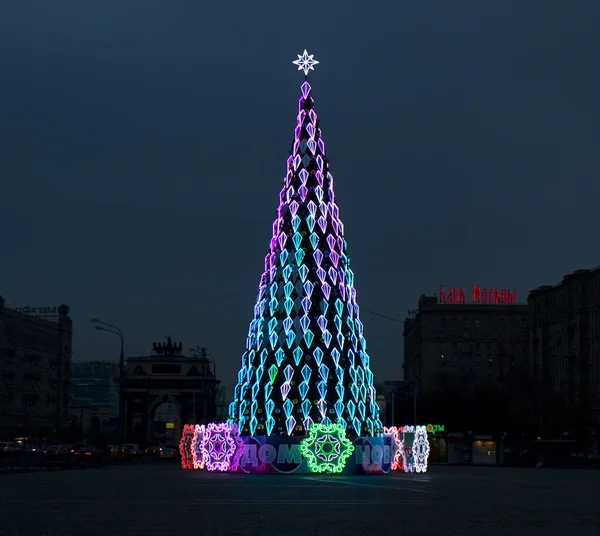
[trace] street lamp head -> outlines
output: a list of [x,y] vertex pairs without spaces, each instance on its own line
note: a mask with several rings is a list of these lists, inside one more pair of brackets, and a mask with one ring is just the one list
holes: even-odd
[[99,321],[99,319],[95,318],[90,318],[90,321],[93,323],[98,323]]
[[97,325],[95,327],[96,330],[105,330],[107,331],[104,327]]

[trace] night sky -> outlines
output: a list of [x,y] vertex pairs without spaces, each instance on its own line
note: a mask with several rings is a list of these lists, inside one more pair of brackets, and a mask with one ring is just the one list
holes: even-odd
[[[600,133],[599,2],[595,0],[372,2],[259,2],[135,1],[83,2],[6,0],[0,9],[0,211],[1,235],[0,292],[11,306],[69,304],[74,322],[74,360],[118,358],[118,338],[92,329],[92,315],[116,324],[125,332],[126,355],[148,354],[152,341],[171,335],[185,347],[206,346],[218,362],[218,374],[225,385],[234,385],[262,270],[294,128],[302,75],[291,62],[306,48],[320,63],[310,76],[356,279],[358,306],[403,319],[421,295],[437,292],[440,284],[469,288],[473,285],[517,289],[522,301],[534,286],[557,283],[566,272],[599,264],[598,223]],[[364,328],[376,381],[402,378],[402,325],[363,313]]]

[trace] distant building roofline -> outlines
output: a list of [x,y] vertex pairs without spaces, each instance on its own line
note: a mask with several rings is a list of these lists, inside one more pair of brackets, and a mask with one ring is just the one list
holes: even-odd
[[596,276],[600,270],[600,264],[590,269],[578,269],[563,275],[561,281],[553,285],[541,285],[531,290],[528,294],[528,298],[537,295],[547,293],[559,288],[566,283],[571,282],[569,281],[584,280]]

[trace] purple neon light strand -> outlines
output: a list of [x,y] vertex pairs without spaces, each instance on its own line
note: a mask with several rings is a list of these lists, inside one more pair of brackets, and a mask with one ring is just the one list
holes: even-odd
[[208,471],[219,471],[221,472],[237,470],[243,451],[243,440],[240,438],[237,424],[233,423],[209,423],[205,429],[200,448],[205,466]]

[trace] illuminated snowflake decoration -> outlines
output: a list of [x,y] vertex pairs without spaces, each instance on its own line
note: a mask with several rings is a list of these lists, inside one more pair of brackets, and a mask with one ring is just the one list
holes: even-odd
[[237,424],[233,423],[209,423],[206,428],[200,445],[203,461],[208,471],[235,471],[238,467],[243,452],[244,444],[239,435]]
[[394,426],[390,427],[383,427],[383,435],[387,437],[391,437],[392,441],[392,455],[391,470],[403,470],[403,462],[402,451],[403,447],[402,438],[402,434],[401,430]]
[[305,76],[307,76],[309,71],[314,70],[314,66],[320,63],[313,59],[315,55],[309,55],[306,49],[305,49],[302,55],[298,55],[298,60],[291,62],[298,66],[298,71],[304,71]]
[[204,435],[205,429],[205,425],[195,425],[193,438],[191,447],[193,462],[193,468],[197,470],[202,469],[205,467],[201,446]]
[[348,458],[354,450],[354,447],[349,439],[346,438],[344,425],[338,424],[327,424],[312,424],[309,429],[309,435],[301,441],[299,449],[302,455],[306,458],[308,465],[310,471],[320,473],[338,473],[342,472]]
[[414,434],[415,430],[414,426],[403,426],[402,429],[402,446],[401,453],[403,462],[404,472],[411,473],[415,471],[413,450],[412,443],[408,446],[406,435],[409,434]]
[[194,431],[195,425],[186,424],[183,428],[181,439],[179,445],[180,457],[181,461],[181,465],[183,469],[193,469],[193,463],[192,444],[194,436]]
[[430,447],[428,439],[427,430],[425,426],[417,426],[415,432],[412,450],[415,470],[419,473],[423,473],[427,471],[428,458],[430,451]]

